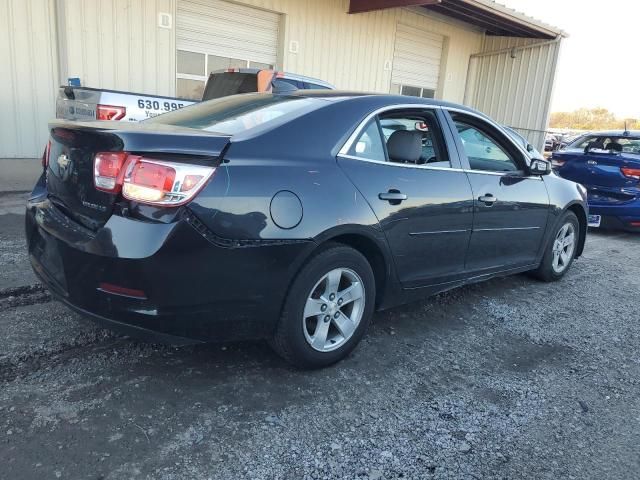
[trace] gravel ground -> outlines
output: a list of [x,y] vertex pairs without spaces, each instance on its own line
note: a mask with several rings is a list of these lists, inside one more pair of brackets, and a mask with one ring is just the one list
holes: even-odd
[[13,211],[0,212],[0,257],[3,274],[0,290],[0,478],[145,479],[335,479],[516,478],[634,479],[640,477],[640,260],[640,236],[620,233],[592,233],[585,254],[561,283],[543,284],[521,275],[464,288],[375,315],[372,328],[363,343],[345,362],[320,372],[294,371],[261,343],[250,343],[177,348],[139,343],[101,330],[51,299],[32,277],[22,245],[22,217]]

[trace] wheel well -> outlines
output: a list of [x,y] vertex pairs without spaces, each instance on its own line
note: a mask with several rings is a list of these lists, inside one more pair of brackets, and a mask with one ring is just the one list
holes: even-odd
[[583,207],[577,204],[569,206],[568,211],[572,211],[578,219],[580,226],[580,238],[576,255],[577,258],[582,255],[584,248],[586,237],[588,221],[586,213]]
[[332,238],[328,241],[340,243],[347,245],[359,251],[368,261],[373,271],[376,285],[376,306],[378,306],[378,301],[383,298],[382,294],[386,286],[387,272],[386,262],[382,252],[378,245],[372,240],[363,235],[353,234],[344,234]]

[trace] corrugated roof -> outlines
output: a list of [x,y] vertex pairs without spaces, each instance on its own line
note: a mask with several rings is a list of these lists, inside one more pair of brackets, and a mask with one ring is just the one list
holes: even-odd
[[484,29],[488,35],[509,36],[550,39],[560,36],[564,37],[568,36],[565,32],[558,28],[549,25],[541,21],[491,0],[443,0],[439,3],[423,5],[423,8],[459,20]]
[[488,35],[511,36],[534,38],[553,39],[560,36],[567,37],[567,33],[560,29],[492,0],[355,0],[350,0],[349,13],[356,13],[389,8],[412,6],[419,6],[423,8],[470,24],[485,30]]

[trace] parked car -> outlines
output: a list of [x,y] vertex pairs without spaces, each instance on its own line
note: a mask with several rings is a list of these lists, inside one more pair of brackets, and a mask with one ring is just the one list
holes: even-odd
[[560,145],[560,140],[558,136],[554,134],[547,134],[545,137],[545,148],[544,146],[545,151],[554,151],[558,149]]
[[[193,100],[120,91],[84,87],[60,86],[56,103],[56,118],[62,119],[86,121],[91,120],[105,120],[137,122],[197,103]],[[296,74],[253,68],[237,68],[217,71],[210,74],[202,95],[203,101],[241,93],[262,92],[270,92],[273,87],[283,89],[335,89],[332,85],[321,80]]]
[[591,133],[580,137],[562,151],[554,152],[552,159],[553,168],[562,177],[582,184],[588,189],[589,223],[591,227],[613,228],[631,231],[640,231],[640,131],[608,131]]
[[543,154],[539,152],[536,148],[531,145],[527,139],[511,127],[503,126],[504,130],[518,143],[528,152],[529,156],[533,159],[544,159]]
[[[544,281],[560,280],[584,249],[586,229],[586,193],[579,185],[551,174],[549,162],[532,158],[501,127],[482,114],[462,106],[426,99],[338,92],[299,91],[288,94],[245,94],[208,101],[139,123],[55,121],[50,124],[51,138],[43,159],[44,170],[28,201],[25,227],[33,270],[55,296],[72,308],[115,329],[177,343],[266,338],[280,355],[299,367],[324,367],[345,357],[363,337],[373,312],[470,283],[529,270]],[[481,149],[491,143],[491,152]]]
[[564,149],[571,144],[575,142],[578,138],[589,134],[586,131],[585,133],[577,134],[571,134],[563,135],[560,140],[560,144],[558,148],[559,150]]

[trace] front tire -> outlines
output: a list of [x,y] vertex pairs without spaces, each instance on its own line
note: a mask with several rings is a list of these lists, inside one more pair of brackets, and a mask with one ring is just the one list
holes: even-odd
[[299,368],[311,369],[326,367],[344,358],[356,347],[365,333],[373,314],[376,292],[373,272],[366,258],[358,251],[345,245],[333,244],[318,253],[301,269],[288,292],[283,311],[273,338],[270,343],[276,352],[290,363]]
[[574,213],[569,211],[564,213],[547,247],[542,261],[538,269],[532,272],[536,278],[546,282],[552,282],[561,279],[569,269],[575,258],[580,238],[580,228],[578,218]]

